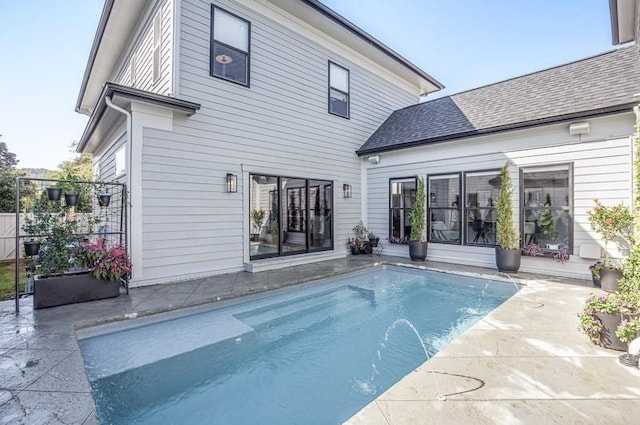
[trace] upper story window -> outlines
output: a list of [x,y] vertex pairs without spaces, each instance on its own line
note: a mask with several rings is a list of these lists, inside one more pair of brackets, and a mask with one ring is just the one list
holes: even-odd
[[572,254],[573,247],[572,168],[570,164],[552,166],[528,167],[521,169],[521,224],[524,244],[538,244],[547,254],[565,248]]
[[349,118],[350,102],[350,91],[349,70],[330,61],[329,62],[329,104],[328,109],[329,113],[340,116],[345,118]]
[[455,174],[439,175],[428,175],[428,215],[427,219],[428,225],[428,241],[432,242],[460,244],[461,238],[460,199],[460,186],[461,184],[460,173]]
[[249,85],[249,63],[250,41],[250,22],[217,7],[212,6],[212,17],[210,67],[210,74],[214,76],[247,86]]
[[392,179],[390,181],[390,236],[394,238],[405,239],[410,237],[411,229],[411,223],[409,217],[412,208],[415,201],[416,193],[416,177],[410,177],[412,178]]
[[[153,62],[152,71],[153,84],[156,84],[160,80],[161,66],[161,19],[162,17],[159,11],[154,18],[153,25],[153,49],[152,58]],[[132,79],[133,81],[133,74]]]

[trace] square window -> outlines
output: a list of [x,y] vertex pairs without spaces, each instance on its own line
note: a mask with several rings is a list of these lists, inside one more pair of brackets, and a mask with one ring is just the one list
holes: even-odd
[[121,146],[116,152],[115,157],[115,176],[118,177],[126,172],[126,150],[125,146]]

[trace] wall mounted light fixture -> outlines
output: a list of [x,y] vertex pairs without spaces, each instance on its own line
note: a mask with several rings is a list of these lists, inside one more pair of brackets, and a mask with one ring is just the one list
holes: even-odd
[[577,135],[588,134],[590,131],[590,124],[587,120],[583,122],[579,122],[571,123],[569,126],[569,131],[571,135]]
[[229,193],[236,193],[237,191],[237,175],[231,173],[227,173],[226,176],[226,191]]
[[373,164],[377,164],[379,163],[381,158],[380,155],[373,155],[368,157],[368,161]]
[[343,184],[343,190],[344,198],[352,198],[352,186],[349,184]]

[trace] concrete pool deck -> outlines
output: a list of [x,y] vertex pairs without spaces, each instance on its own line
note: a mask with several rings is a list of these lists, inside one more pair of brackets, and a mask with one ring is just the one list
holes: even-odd
[[[640,416],[640,372],[617,364],[618,353],[594,347],[578,330],[576,314],[586,297],[595,290],[582,281],[536,276],[522,273],[516,276],[528,284],[522,291],[442,350],[438,355],[405,378],[350,420],[349,424],[494,423],[597,423],[603,419],[612,424]],[[13,301],[0,302],[0,424],[96,424],[94,406],[75,334],[78,326],[121,319],[134,314],[139,316],[243,296],[366,268],[378,263],[411,263],[396,257],[358,256],[251,274],[242,272],[160,286],[133,288],[130,295],[112,299],[39,310],[31,309],[31,298],[21,299],[21,313],[15,316]],[[429,268],[495,276],[496,270],[427,262]],[[447,401],[437,401],[437,394],[447,395]]]

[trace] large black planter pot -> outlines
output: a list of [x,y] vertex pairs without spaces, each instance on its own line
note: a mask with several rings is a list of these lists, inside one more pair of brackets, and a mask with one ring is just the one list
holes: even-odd
[[351,255],[359,255],[360,253],[360,248],[358,246],[354,245],[350,245],[351,253]]
[[600,288],[601,286],[601,278],[599,275],[597,278],[595,274],[592,270],[592,282],[594,287]]
[[610,269],[603,267],[600,270],[600,281],[602,289],[608,292],[616,292],[619,288],[619,281],[622,277],[622,271],[614,269]]
[[37,241],[32,240],[28,241],[23,242],[25,254],[27,256],[34,256],[38,255],[40,246],[40,241]]
[[33,298],[34,308],[37,309],[109,298],[117,297],[119,293],[120,282],[115,281],[95,279],[89,272],[76,273],[44,278],[38,278],[34,281]]
[[67,193],[64,194],[65,202],[66,206],[71,207],[76,206],[78,201],[78,194],[65,194]]
[[409,249],[410,257],[412,261],[425,261],[427,254],[427,242],[421,242],[409,241]]
[[521,263],[521,250],[519,249],[507,250],[496,247],[495,250],[496,264],[499,271],[503,272],[514,273],[518,271],[520,267]]
[[371,244],[372,247],[378,247],[379,242],[379,238],[370,238],[369,240]]
[[110,202],[111,194],[107,193],[100,193],[98,196],[98,200],[99,206],[104,207],[109,206]]
[[622,319],[621,313],[609,313],[597,312],[596,315],[601,322],[603,327],[600,333],[600,339],[603,347],[610,349],[621,351],[626,351],[628,347],[627,344],[619,340],[615,333]]
[[49,200],[54,201],[58,201],[60,198],[62,193],[62,189],[61,188],[53,187],[48,187],[46,188],[47,192],[47,195]]
[[364,247],[360,250],[362,254],[372,254],[372,243],[371,245],[370,241],[367,241],[365,242],[364,243]]

